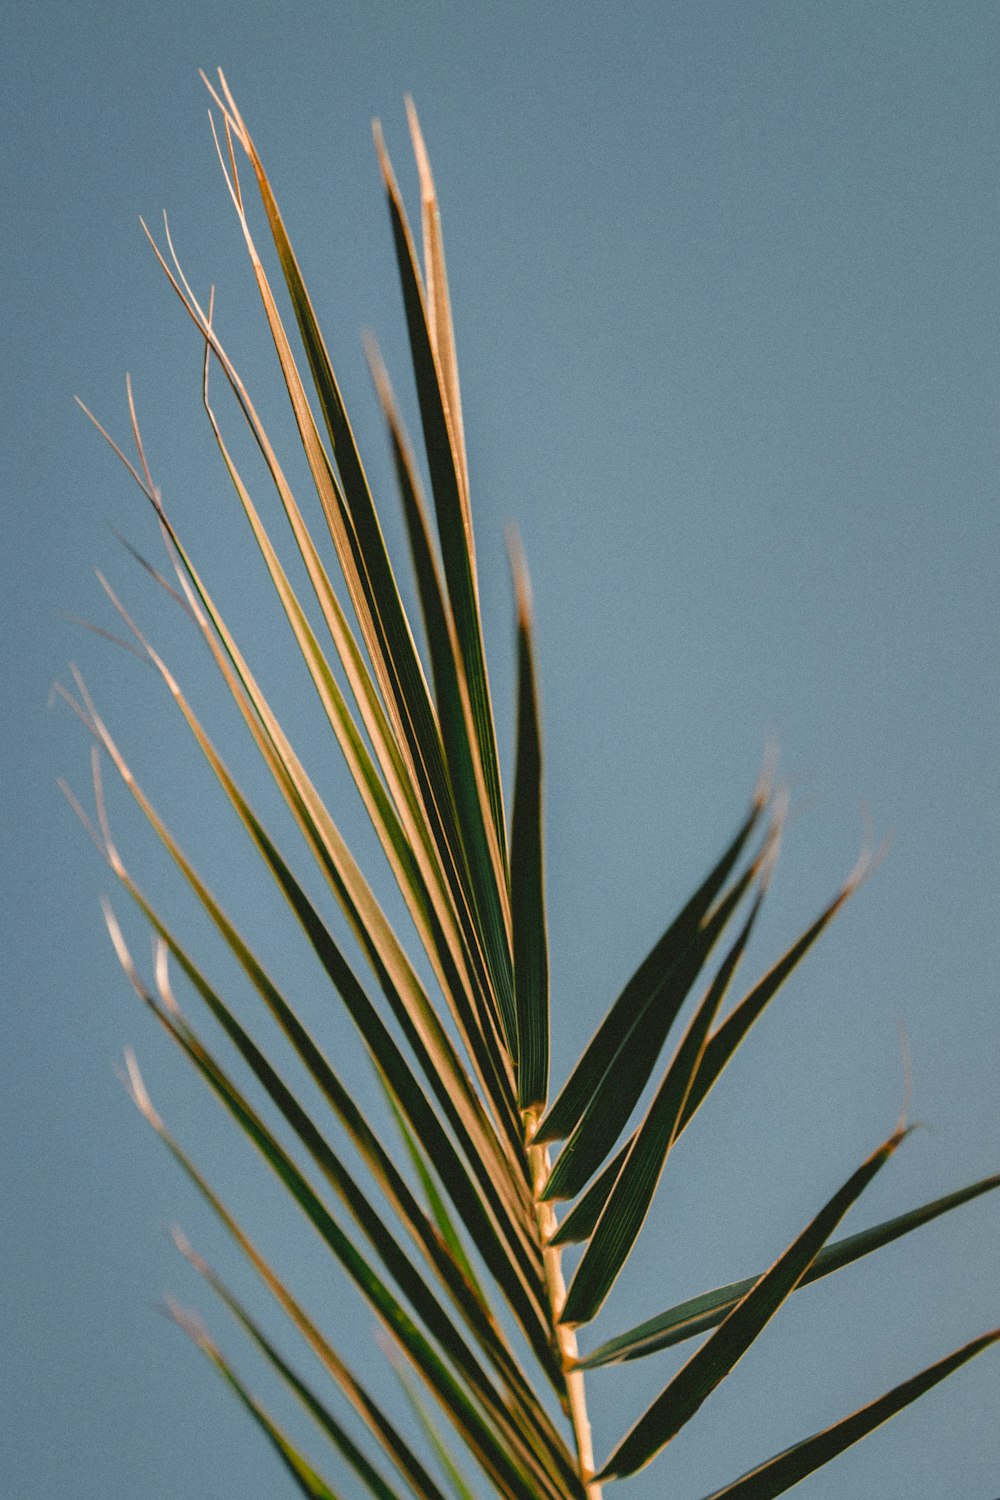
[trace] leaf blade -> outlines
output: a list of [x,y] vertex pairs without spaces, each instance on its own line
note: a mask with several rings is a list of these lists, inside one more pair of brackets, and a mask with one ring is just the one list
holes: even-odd
[[518,676],[517,744],[511,846],[511,893],[515,997],[518,1033],[517,1101],[522,1110],[541,1111],[547,1095],[549,1062],[549,971],[545,908],[542,812],[542,755],[537,691],[530,584],[518,542],[511,533],[510,548],[517,609]]
[[[578,1361],[580,1368],[593,1369],[648,1356],[718,1325],[759,1279],[758,1275],[727,1284],[687,1300],[602,1344]],[[1000,1186],[1000,1175],[994,1175],[860,1232],[823,1247],[795,1290],[800,1289],[859,1260],[953,1209]]]
[[561,1317],[566,1323],[590,1322],[597,1314],[638,1237],[672,1145],[677,1136],[681,1114],[706,1043],[708,1032],[750,935],[763,898],[760,893],[742,929],[690,1023],[642,1125],[637,1130],[574,1277]]
[[598,1477],[603,1480],[627,1477],[646,1465],[686,1424],[719,1383],[727,1376],[797,1284],[838,1221],[895,1151],[907,1132],[901,1126],[860,1166],[738,1304],[712,1336],[693,1355],[615,1449]]
[[539,1143],[566,1138],[579,1123],[609,1065],[609,1059],[616,1054],[676,958],[679,945],[684,944],[703,918],[736,863],[763,810],[764,800],[757,795],[749,813],[732,841],[697,891],[666,930],[613,1004],[551,1108],[535,1132],[534,1140]]
[[543,1191],[546,1199],[575,1196],[605,1161],[638,1101],[672,1027],[710,954],[758,874],[763,855],[744,872],[696,931],[690,932],[680,951],[635,1017],[616,1052],[611,1056],[581,1119],[555,1164]]
[[221,1375],[262,1430],[302,1493],[314,1500],[340,1500],[326,1481],[298,1451],[265,1410],[250,1393],[199,1321],[175,1305],[168,1304],[172,1316]]
[[973,1340],[841,1421],[782,1452],[739,1479],[708,1496],[705,1500],[773,1500],[876,1429],[970,1360],[1000,1340],[1000,1329],[996,1329]]

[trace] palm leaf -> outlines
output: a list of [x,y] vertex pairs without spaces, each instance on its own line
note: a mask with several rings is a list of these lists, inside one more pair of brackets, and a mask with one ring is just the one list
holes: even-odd
[[[512,814],[508,839],[483,630],[462,400],[436,187],[415,109],[406,101],[421,198],[421,256],[377,125],[376,143],[390,217],[430,487],[429,503],[387,374],[370,340],[369,359],[388,433],[423,627],[427,675],[347,409],[278,200],[246,123],[222,74],[209,89],[222,118],[214,139],[304,456],[306,482],[329,537],[321,545],[217,326],[214,292],[203,307],[182,269],[166,219],[163,246],[148,238],[203,352],[202,402],[221,463],[301,661],[403,902],[405,927],[396,931],[168,515],[144,449],[130,383],[126,383],[134,459],[97,424],[152,507],[178,586],[129,548],[192,625],[302,841],[296,857],[280,849],[164,660],[101,579],[130,639],[105,631],[158,673],[213,779],[306,941],[322,983],[339,998],[365,1046],[403,1141],[397,1162],[350,1080],[301,1018],[143,789],[78,673],[66,698],[93,738],[94,819],[66,789],[106,863],[156,938],[156,992],[141,979],[110,907],[108,929],[127,975],[151,1015],[192,1067],[385,1332],[419,1424],[445,1472],[444,1488],[242,1228],[152,1107],[133,1060],[127,1062],[133,1098],[321,1368],[330,1390],[306,1381],[258,1319],[182,1239],[178,1244],[238,1324],[265,1367],[304,1406],[360,1488],[376,1500],[468,1500],[473,1490],[450,1451],[457,1440],[480,1481],[503,1500],[601,1500],[602,1483],[634,1473],[671,1442],[797,1288],[844,1267],[1000,1183],[995,1176],[829,1245],[834,1227],[902,1140],[901,1128],[853,1174],[766,1272],[693,1297],[580,1356],[574,1327],[595,1317],[628,1260],[673,1147],[754,1024],[871,867],[867,857],[812,924],[721,1022],[717,1020],[752,933],[777,852],[785,803],[762,777],[735,836],[618,995],[547,1113],[550,1027],[540,717],[527,565],[513,545],[517,670]],[[308,1103],[128,869],[111,835],[99,770],[105,754],[248,987],[253,1004],[311,1080]],[[782,1493],[994,1341],[990,1333],[716,1493],[755,1500]],[[708,1337],[596,1472],[586,1400],[586,1371],[640,1357],[704,1331]],[[303,1494],[337,1500],[330,1484],[288,1439],[199,1323],[177,1309],[175,1314],[253,1417]],[[208,392],[213,363],[230,391],[304,571],[289,569]],[[215,1054],[172,994],[171,961],[222,1032],[227,1054]],[[368,971],[355,973],[310,882],[317,876],[337,905]],[[273,282],[254,235],[237,159],[248,161],[265,219],[264,253],[278,261]],[[669,1035],[689,1001],[692,1012],[661,1076],[653,1080]],[[567,1293],[561,1248],[585,1244]],[[363,1427],[359,1442],[340,1418],[339,1401]],[[332,545],[341,580],[332,579],[324,559]],[[652,1102],[626,1134],[649,1085]],[[559,1226],[553,1204],[573,1202]]]
[[[532,1298],[531,1268],[525,1252],[516,1262],[498,1247],[489,1212],[503,1213],[494,1188],[482,1169],[478,1175],[485,1188],[485,1203],[480,1199],[470,1177],[388,1033],[330,937],[236,789],[220,761],[216,767],[260,849],[295,906],[306,930],[377,1060],[385,1064],[384,1071],[408,1117],[414,1121],[423,1138],[434,1143],[435,1154],[447,1176],[456,1205],[491,1262],[542,1356],[549,1351]],[[258,988],[267,985],[260,966],[177,845],[143,793],[84,690],[86,709],[92,726],[131,791],[252,981]],[[164,928],[156,927],[182,962],[189,977],[197,985],[200,977]],[[119,874],[125,869],[114,855],[109,829],[103,828],[110,862]],[[461,1123],[446,1087],[438,1091],[455,1123]],[[507,1219],[508,1243],[520,1250],[515,1226]],[[465,1159],[482,1168],[482,1160],[468,1144]],[[429,1066],[427,1075],[433,1080],[440,1076]],[[202,748],[210,747],[206,737]]]
[[512,540],[511,549],[518,617],[518,687],[517,752],[511,847],[511,893],[514,934],[514,971],[518,1042],[518,1104],[522,1110],[541,1111],[547,1095],[549,1046],[549,986],[543,876],[542,821],[542,764],[533,639],[532,605],[526,567],[516,541]]
[[[525,1500],[536,1491],[521,1465],[535,1466],[535,1455],[528,1450],[523,1432],[513,1427],[500,1399],[469,1356],[454,1328],[438,1317],[403,1264],[394,1254],[385,1230],[373,1228],[377,1249],[412,1300],[420,1304],[420,1315],[431,1324],[441,1352],[415,1323],[401,1303],[333,1217],[286,1150],[279,1143],[256,1110],[225,1074],[178,1012],[168,1006],[163,1008],[139,989],[150,1008],[297,1203],[353,1283],[413,1363],[488,1475]],[[452,1365],[469,1381],[468,1387],[456,1378]]]
[[456,1227],[441,1197],[432,1171],[426,1157],[398,1106],[391,1090],[377,1073],[376,1074],[404,1145],[405,1149],[419,1180],[429,1211],[448,1250],[470,1286],[476,1290],[484,1307],[487,1299],[479,1284]]
[[[615,1188],[623,1166],[635,1144],[639,1132],[635,1132],[565,1218],[550,1243],[554,1245],[562,1245],[589,1239],[602,1215],[605,1205]],[[744,953],[763,901],[762,891],[755,900],[747,918],[711,985],[703,1003],[704,1011],[709,1020],[718,1010]],[[696,1077],[698,1062],[697,1057],[694,1064]]]
[[234,1370],[197,1319],[174,1303],[168,1303],[168,1308],[173,1318],[215,1367],[265,1434],[301,1491],[313,1500],[338,1500],[338,1496],[324,1479],[295,1448],[262,1406],[253,1398]]
[[580,1121],[559,1156],[544,1189],[546,1199],[570,1198],[579,1193],[609,1154],[638,1101],[674,1021],[695,984],[700,971],[759,872],[763,856],[739,878],[718,905],[690,935],[627,1032],[596,1087]]
[[[701,1294],[675,1306],[601,1345],[579,1360],[580,1368],[591,1369],[644,1357],[704,1332],[719,1324],[760,1279],[756,1276],[743,1279]],[[959,1206],[1000,1186],[1000,1176],[992,1176],[824,1247],[797,1286],[801,1288],[847,1266]]]
[[263,1257],[167,1129],[152,1104],[133,1056],[126,1053],[127,1083],[133,1101],[175,1160],[179,1164],[261,1278],[289,1320],[391,1460],[408,1486],[423,1500],[443,1500],[436,1485],[388,1417],[357,1380],[326,1338]]
[[[763,811],[764,803],[756,796],[750,811],[733,840],[696,892],[677,915],[618,997],[533,1138],[540,1143],[566,1138],[581,1120],[623,1046],[647,1018],[647,1013],[669,975],[674,971],[696,937],[713,902],[734,867]],[[667,1013],[666,1027],[674,1017]]]
[[413,1411],[432,1448],[457,1500],[474,1500],[473,1493],[455,1462],[429,1411],[422,1400],[415,1384],[409,1377],[405,1368],[394,1361],[394,1371]]
[[178,1249],[203,1278],[230,1312],[284,1383],[293,1393],[370,1493],[378,1500],[400,1500],[328,1407],[292,1369],[257,1323],[219,1277],[178,1230],[174,1230],[173,1237]]
[[[440,575],[417,467],[388,376],[372,339],[366,341],[369,363],[387,424],[427,640],[445,751],[453,780],[470,786],[475,781],[473,717],[465,674],[450,607]],[[493,1066],[503,1123],[508,1126],[514,1119],[515,1105],[509,1060],[502,1042],[502,1025],[493,1005],[486,960],[476,928],[468,925],[469,913],[463,906],[469,957],[468,969],[479,1014],[483,1040]]]
[[909,1380],[902,1383],[868,1406],[776,1456],[728,1486],[714,1492],[705,1500],[770,1500],[786,1491],[860,1440],[1000,1339],[1000,1328],[971,1341]]
[[476,787],[459,780],[453,785],[458,798],[475,897],[509,1053],[517,1061],[517,1042],[509,932],[509,905],[503,855],[504,827],[478,601],[470,546],[471,526],[467,520],[441,376],[431,335],[419,269],[406,215],[380,131],[376,127],[376,144],[387,194],[436,513],[445,578],[469,690],[480,753]]
[[750,934],[762,897],[758,897],[744,927],[690,1022],[643,1123],[636,1132],[576,1272],[562,1314],[562,1321],[573,1324],[593,1320],[632,1249],[653,1197],[669,1151],[678,1133],[681,1115],[706,1045],[707,1035]]
[[729,1374],[809,1268],[826,1239],[849,1208],[898,1147],[907,1132],[901,1127],[882,1144],[833,1196],[772,1267],[750,1289],[715,1332],[678,1373],[616,1449],[602,1470],[601,1478],[622,1478],[636,1472],[670,1441],[691,1418],[716,1386]]
[[794,943],[717,1029],[708,1042],[690,1093],[685,1103],[680,1129],[684,1129],[697,1111],[753,1025],[829,924],[872,871],[877,856],[863,850],[854,869],[835,896],[801,937]]

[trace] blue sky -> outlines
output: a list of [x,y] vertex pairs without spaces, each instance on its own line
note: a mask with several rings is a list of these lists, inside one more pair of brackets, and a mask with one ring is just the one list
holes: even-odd
[[[263,152],[326,329],[372,472],[393,510],[390,476],[358,334],[374,327],[411,414],[395,272],[369,122],[378,114],[414,207],[402,101],[416,97],[443,198],[494,691],[506,764],[513,696],[510,593],[502,528],[522,532],[536,592],[547,767],[556,1080],[739,817],[767,741],[775,736],[798,810],[751,961],[761,971],[826,902],[855,859],[869,813],[890,857],[823,941],[682,1151],[600,1328],[607,1335],[688,1294],[769,1261],[893,1124],[904,1098],[899,1021],[912,1059],[912,1116],[925,1126],[894,1159],[848,1226],[855,1228],[996,1171],[1000,882],[996,218],[997,8],[987,3],[47,5],[4,20],[3,672],[8,731],[3,811],[5,993],[1,1047],[4,1484],[20,1500],[72,1493],[79,1500],[285,1493],[283,1475],[207,1366],[154,1309],[165,1287],[200,1303],[163,1229],[179,1220],[202,1250],[240,1274],[113,1076],[125,1046],[135,1044],[159,1106],[350,1338],[372,1347],[368,1318],[328,1282],[239,1145],[151,1030],[117,968],[99,916],[107,878],[54,785],[86,790],[87,746],[49,690],[77,662],[142,778],[232,909],[286,962],[307,1006],[323,1004],[152,674],[65,617],[112,624],[94,569],[119,586],[250,779],[253,764],[182,626],[122,551],[113,530],[154,552],[151,518],[71,402],[76,393],[118,434],[125,426],[123,375],[129,369],[164,500],[293,728],[317,758],[327,752],[283,648],[199,409],[198,344],[138,229],[168,210],[180,255],[194,283],[217,288],[229,345],[276,427],[286,422],[237,226],[223,191],[196,69],[222,64]],[[990,1197],[801,1297],[661,1462],[621,1493],[694,1499],[996,1323],[996,1204]],[[985,1357],[798,1492],[812,1500],[994,1499],[999,1460],[995,1357]],[[595,1434],[604,1453],[669,1375],[668,1362],[593,1379]],[[111,812],[129,863],[177,919],[198,923],[122,795]],[[359,816],[344,800],[344,829],[366,849]],[[333,1045],[350,1047],[340,1019],[324,1009]]]

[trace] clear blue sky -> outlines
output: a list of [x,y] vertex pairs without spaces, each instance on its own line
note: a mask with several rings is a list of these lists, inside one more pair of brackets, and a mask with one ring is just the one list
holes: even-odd
[[[503,524],[521,528],[535,583],[546,733],[557,1078],[738,817],[768,736],[776,736],[800,808],[752,959],[759,970],[805,925],[855,860],[865,806],[893,852],[796,979],[684,1151],[600,1328],[610,1334],[672,1301],[767,1263],[893,1124],[903,1098],[898,1018],[912,1053],[914,1134],[849,1222],[855,1228],[999,1169],[1000,828],[996,293],[1000,16],[994,3],[523,3],[54,3],[8,9],[3,24],[4,301],[2,658],[5,728],[0,1213],[0,1489],[18,1500],[276,1496],[291,1493],[277,1465],[207,1366],[153,1308],[164,1287],[206,1307],[162,1231],[175,1220],[238,1278],[217,1234],[116,1084],[114,1066],[133,1042],[161,1108],[331,1318],[364,1345],[371,1328],[282,1221],[242,1148],[158,1041],[115,966],[96,901],[108,880],[53,784],[59,774],[86,789],[86,737],[48,690],[76,659],[149,788],[233,909],[279,955],[269,896],[149,672],[63,615],[112,623],[92,570],[105,569],[205,706],[213,684],[196,648],[126,557],[110,528],[155,551],[151,521],[71,402],[76,392],[118,433],[124,430],[123,372],[130,369],[166,503],[305,744],[326,756],[251,575],[252,559],[199,412],[197,344],[145,248],[136,219],[169,210],[181,257],[200,290],[215,282],[234,354],[270,412],[283,419],[237,228],[217,170],[197,68],[223,65],[273,176],[379,483],[392,492],[357,335],[371,325],[405,389],[401,313],[368,124],[380,114],[412,204],[401,96],[416,96],[443,198],[495,693],[508,742],[512,652]],[[696,1498],[997,1322],[997,1202],[985,1198],[823,1288],[802,1294],[672,1450],[622,1494]],[[996,1355],[988,1355],[799,1490],[804,1500],[995,1500],[1000,1464]],[[664,1359],[592,1380],[597,1448],[604,1453],[670,1372]],[[126,858],[179,921],[192,915],[123,796],[111,805]]]

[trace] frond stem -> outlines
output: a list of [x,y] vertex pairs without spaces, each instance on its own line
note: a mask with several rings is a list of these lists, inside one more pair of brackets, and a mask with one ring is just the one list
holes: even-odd
[[[582,1486],[587,1500],[602,1500],[602,1485],[596,1481],[591,1428],[587,1409],[583,1370],[577,1368],[578,1347],[575,1330],[559,1321],[566,1298],[566,1288],[561,1265],[562,1247],[549,1243],[557,1227],[554,1206],[540,1197],[549,1175],[550,1163],[547,1146],[528,1145],[528,1158],[531,1166],[536,1220],[543,1253],[543,1265],[551,1311],[552,1326],[565,1381],[568,1412],[576,1446]],[[525,1115],[529,1136],[537,1121]]]

